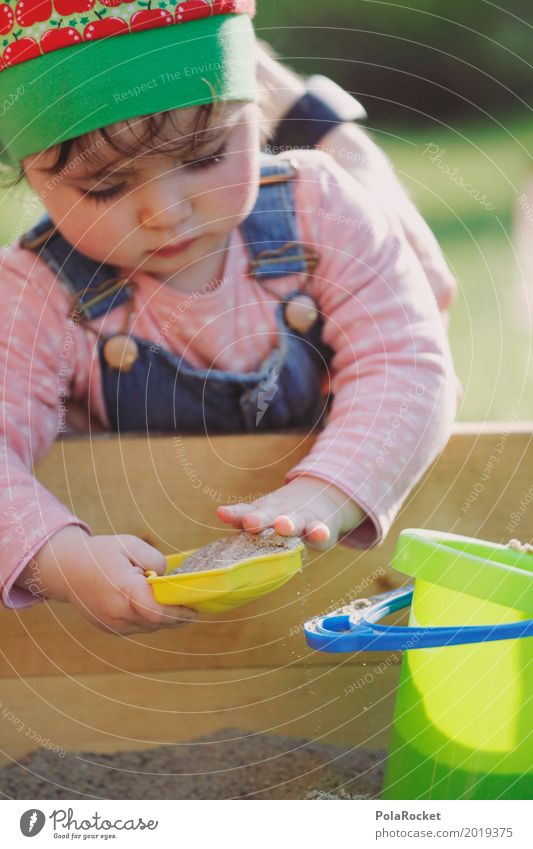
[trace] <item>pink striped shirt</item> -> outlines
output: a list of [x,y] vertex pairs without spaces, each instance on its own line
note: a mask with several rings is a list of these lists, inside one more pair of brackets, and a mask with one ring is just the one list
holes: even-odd
[[[455,293],[452,279],[432,281],[433,289],[398,219],[326,155],[314,150],[293,153],[300,165],[294,185],[301,240],[321,255],[309,289],[324,316],[323,340],[334,349],[331,378],[334,399],[325,427],[307,456],[287,474],[286,482],[304,473],[335,484],[362,508],[368,517],[342,541],[363,548],[382,541],[408,492],[447,442],[456,409],[456,380],[440,311],[446,310]],[[43,261],[17,243],[0,251],[2,280],[1,349],[3,406],[0,475],[0,573],[3,604],[23,607],[36,599],[12,583],[47,539],[64,526],[77,523],[90,532],[90,528],[35,480],[30,468],[47,452],[62,426],[65,405],[82,402],[105,430],[109,428],[103,397],[98,359],[98,333],[109,334],[121,330],[127,307],[123,305],[86,325],[75,325],[68,317],[73,297]],[[134,273],[134,309],[128,330],[184,357],[192,365],[241,372],[255,370],[276,343],[275,296],[247,274],[248,256],[238,229],[231,234],[221,281],[207,293],[177,292],[145,272]],[[280,299],[304,280],[298,275],[268,282],[270,288]]]

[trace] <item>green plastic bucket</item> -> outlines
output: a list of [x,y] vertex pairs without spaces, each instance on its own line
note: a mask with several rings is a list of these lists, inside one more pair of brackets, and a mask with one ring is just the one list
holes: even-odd
[[[314,638],[307,642],[326,651],[401,649],[405,651],[394,717],[392,738],[383,791],[383,799],[533,799],[533,555],[501,545],[449,534],[420,530],[406,530],[400,534],[392,566],[416,579],[407,629],[374,624],[384,615],[408,603],[412,594],[405,590],[377,598],[378,603],[354,617],[346,614],[311,621]],[[318,644],[329,636],[329,648]]]

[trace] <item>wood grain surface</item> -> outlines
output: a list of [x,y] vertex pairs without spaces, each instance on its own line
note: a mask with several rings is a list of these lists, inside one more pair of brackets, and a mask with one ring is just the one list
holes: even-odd
[[[108,750],[152,744],[161,739],[183,739],[223,727],[286,727],[285,734],[315,734],[311,712],[315,710],[330,740],[343,741],[375,735],[376,747],[382,746],[390,721],[399,658],[393,656],[371,682],[343,697],[342,692],[368,668],[378,669],[384,658],[378,654],[335,656],[307,650],[301,627],[306,618],[333,609],[354,598],[374,594],[409,582],[388,565],[400,529],[421,526],[504,542],[515,536],[527,541],[533,508],[533,449],[531,424],[494,423],[458,425],[445,451],[409,497],[384,545],[366,552],[339,546],[332,553],[312,555],[301,574],[275,593],[224,616],[208,616],[184,629],[131,638],[114,637],[94,629],[67,605],[46,602],[29,609],[0,612],[0,669],[3,705],[28,726],[68,747]],[[130,533],[140,536],[166,553],[200,546],[228,531],[214,516],[217,505],[241,498],[251,499],[282,484],[284,474],[310,449],[311,439],[292,433],[263,436],[193,437],[70,437],[57,442],[35,471],[39,480],[92,527],[93,533]],[[35,743],[15,728],[13,718],[0,721],[0,744],[7,758],[18,757]],[[353,719],[378,702],[383,706],[357,730]]]

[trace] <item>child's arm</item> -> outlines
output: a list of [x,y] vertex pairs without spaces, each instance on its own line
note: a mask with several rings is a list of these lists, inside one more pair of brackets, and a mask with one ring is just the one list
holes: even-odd
[[74,380],[83,385],[86,375],[85,358],[91,366],[90,357],[81,357],[84,341],[84,332],[67,324],[69,300],[48,269],[28,252],[14,249],[0,252],[3,306],[0,316],[0,345],[2,417],[0,427],[0,578],[3,604],[8,607],[28,606],[44,598],[70,601],[93,623],[120,633],[166,627],[192,615],[181,608],[161,608],[154,600],[151,590],[141,573],[143,567],[160,572],[164,569],[164,555],[142,541],[130,536],[91,536],[88,525],[76,517],[34,478],[31,469],[51,446],[61,422],[58,395],[62,394],[64,405],[68,407],[70,388]]
[[445,324],[448,320],[448,309],[457,295],[457,285],[434,235],[399,181],[387,156],[358,125],[345,123],[334,128],[320,142],[319,149],[330,154],[342,167],[375,197],[379,199],[398,220],[410,245],[416,254],[439,305]]
[[[2,287],[2,310],[0,314],[0,394],[3,414],[0,423],[0,572],[3,604],[8,607],[21,607],[36,603],[42,582],[33,558],[46,541],[65,526],[76,525],[90,532],[89,527],[75,516],[33,477],[31,470],[52,444],[59,427],[59,387],[69,385],[76,358],[76,346],[66,349],[68,300],[55,283],[52,273],[29,252],[14,248],[0,252],[0,276]],[[22,589],[15,584],[18,575],[29,564],[33,564],[34,578],[29,589]]]
[[[218,517],[232,525],[257,530],[272,524],[279,533],[294,533],[302,530],[311,544],[321,548],[333,543],[346,531],[351,531],[348,542],[363,547],[382,541],[408,492],[448,441],[456,407],[456,383],[450,351],[435,299],[428,286],[424,271],[396,219],[328,158],[316,153],[299,152],[300,170],[296,184],[298,209],[316,209],[315,230],[308,239],[322,254],[311,287],[324,318],[323,340],[336,352],[331,365],[334,399],[326,428],[317,438],[309,455],[288,473],[286,486],[253,504],[219,508]],[[301,216],[310,226],[311,216]],[[334,499],[341,499],[336,511]]]

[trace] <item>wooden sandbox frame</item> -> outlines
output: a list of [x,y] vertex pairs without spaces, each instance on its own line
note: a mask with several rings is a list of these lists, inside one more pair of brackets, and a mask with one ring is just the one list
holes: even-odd
[[[188,740],[228,727],[386,749],[399,669],[399,655],[330,655],[308,651],[301,628],[304,619],[335,608],[356,597],[372,595],[405,583],[388,565],[400,528],[426,527],[501,541],[514,537],[527,539],[528,504],[533,500],[533,425],[525,423],[458,424],[447,448],[410,497],[383,546],[366,552],[340,547],[326,555],[313,555],[302,573],[277,592],[223,617],[210,616],[181,630],[161,631],[153,635],[119,638],[94,629],[67,605],[46,602],[22,611],[0,611],[0,751],[3,764],[19,759],[38,745],[65,750],[110,752],[153,747],[163,743]],[[280,486],[284,472],[309,450],[310,440],[293,433],[262,436],[258,436],[202,437],[68,437],[58,442],[36,469],[37,478],[92,527],[93,533],[130,533],[142,537],[164,551],[191,549],[223,534],[225,527],[215,518],[215,507],[233,497],[251,498]]]

